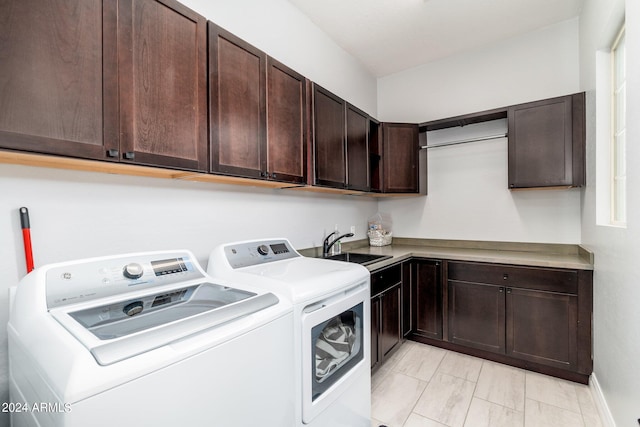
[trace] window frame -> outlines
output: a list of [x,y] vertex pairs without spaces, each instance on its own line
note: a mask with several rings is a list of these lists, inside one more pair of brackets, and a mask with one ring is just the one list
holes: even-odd
[[[610,205],[610,223],[615,226],[626,226],[626,204],[627,198],[626,183],[626,94],[626,36],[625,25],[621,26],[611,46],[611,128],[611,153],[610,192],[611,196]],[[622,77],[618,71],[620,57],[622,60]],[[622,108],[620,108],[619,102],[622,102]]]

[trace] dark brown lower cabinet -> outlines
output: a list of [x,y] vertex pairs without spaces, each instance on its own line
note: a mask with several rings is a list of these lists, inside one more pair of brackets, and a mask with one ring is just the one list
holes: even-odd
[[537,363],[564,368],[576,367],[577,360],[578,296],[573,294],[506,287],[487,284],[462,282],[450,280],[448,284],[449,298],[449,342],[492,352],[500,353]]
[[371,368],[374,368],[380,361],[378,349],[378,339],[380,331],[379,325],[380,321],[380,300],[377,296],[371,299],[371,310],[370,308],[371,317]]
[[414,309],[412,307],[414,299],[412,295],[413,284],[411,279],[412,275],[412,267],[413,263],[410,261],[402,262],[402,334],[404,338],[411,333],[413,323],[412,318]]
[[415,258],[411,260],[411,326],[408,336],[413,340],[587,384],[593,367],[592,342],[593,271],[509,265],[477,262],[428,260]]
[[380,297],[380,304],[381,312],[380,321],[379,346],[381,359],[384,359],[390,352],[402,339],[401,330],[401,318],[400,314],[401,292],[401,284],[399,283],[394,286],[383,293]]
[[[466,347],[503,355],[519,361],[523,367],[538,366],[549,367],[589,376],[592,370],[591,345],[592,277],[589,272],[575,270],[512,266],[493,264],[458,262],[449,262],[447,290],[448,308],[448,342]],[[547,373],[556,374],[561,371],[556,370]]]
[[505,353],[505,309],[504,288],[488,284],[463,282],[452,280],[448,281],[448,338],[449,342],[492,352]]
[[521,359],[562,368],[577,367],[577,336],[578,314],[578,295],[513,288],[506,288],[506,354]]
[[398,264],[372,273],[371,278],[371,367],[373,368],[384,361],[402,340],[402,264]]
[[411,322],[413,334],[429,338],[442,340],[443,334],[443,306],[442,283],[442,262],[438,260],[426,260],[416,259],[411,262],[412,301],[411,305],[412,309],[412,318]]

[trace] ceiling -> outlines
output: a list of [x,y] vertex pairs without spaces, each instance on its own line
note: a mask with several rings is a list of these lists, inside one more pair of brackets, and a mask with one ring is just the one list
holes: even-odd
[[340,46],[363,63],[374,76],[380,77],[527,32],[573,18],[579,15],[584,0],[289,0]]

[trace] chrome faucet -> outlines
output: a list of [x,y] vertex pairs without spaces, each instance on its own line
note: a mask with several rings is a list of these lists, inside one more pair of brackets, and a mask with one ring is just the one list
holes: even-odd
[[333,240],[330,244],[329,242],[329,238],[335,234],[337,234],[338,233],[334,231],[325,238],[323,244],[323,257],[326,257],[325,258],[329,255],[329,251],[332,246],[341,239],[344,238],[348,237],[352,237],[355,235],[352,233],[347,233],[337,237],[333,239]]

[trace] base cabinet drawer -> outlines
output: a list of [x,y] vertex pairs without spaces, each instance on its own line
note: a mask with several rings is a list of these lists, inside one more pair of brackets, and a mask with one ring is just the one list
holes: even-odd
[[455,280],[491,284],[506,287],[512,287],[570,293],[577,293],[578,275],[577,270],[568,270],[537,267],[516,266],[468,262],[450,262],[448,269],[448,280]]

